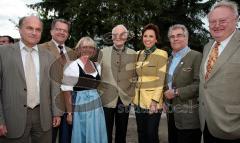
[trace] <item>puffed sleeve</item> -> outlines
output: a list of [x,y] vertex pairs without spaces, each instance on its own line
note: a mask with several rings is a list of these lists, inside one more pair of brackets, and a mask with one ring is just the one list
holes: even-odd
[[79,72],[79,68],[77,62],[78,61],[73,61],[73,62],[66,66],[63,74],[63,78],[61,86],[61,90],[64,91],[73,91],[73,86],[76,85],[77,81],[78,83]]

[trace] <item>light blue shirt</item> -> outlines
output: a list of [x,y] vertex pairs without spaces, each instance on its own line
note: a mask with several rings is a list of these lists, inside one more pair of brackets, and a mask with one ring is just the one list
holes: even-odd
[[168,72],[168,77],[167,82],[168,80],[168,85],[169,89],[172,89],[172,85],[173,75],[175,70],[177,66],[181,60],[191,49],[187,46],[188,47],[186,47],[175,53],[172,52],[172,57],[173,57],[171,62],[170,65]]

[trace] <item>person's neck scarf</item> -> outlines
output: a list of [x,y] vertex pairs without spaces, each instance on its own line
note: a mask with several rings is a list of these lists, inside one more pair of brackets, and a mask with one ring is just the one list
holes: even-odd
[[146,48],[145,46],[144,55],[145,55],[145,59],[152,53],[157,49],[156,45],[155,45],[150,48]]

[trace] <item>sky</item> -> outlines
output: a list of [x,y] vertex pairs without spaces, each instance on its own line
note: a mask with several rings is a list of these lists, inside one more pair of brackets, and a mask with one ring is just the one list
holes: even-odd
[[[20,36],[17,28],[16,25],[21,17],[34,14],[36,15],[38,13],[27,7],[27,4],[31,4],[43,1],[41,0],[0,0],[0,35],[8,35],[14,38],[19,38]],[[204,27],[208,30],[208,26],[206,18],[202,20],[206,23]]]
[[16,27],[16,25],[21,17],[34,14],[36,15],[38,13],[34,11],[26,6],[26,4],[31,4],[42,1],[40,0],[0,0],[0,35],[8,35],[14,38],[19,38],[20,36]]

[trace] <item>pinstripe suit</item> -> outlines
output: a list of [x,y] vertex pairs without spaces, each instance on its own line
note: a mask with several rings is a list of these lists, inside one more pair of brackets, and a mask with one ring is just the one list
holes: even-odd
[[[5,124],[7,128],[7,138],[17,138],[21,137],[24,133],[25,128],[27,123],[27,110],[28,112],[27,103],[27,89],[26,85],[23,65],[20,50],[19,43],[14,43],[16,44],[5,46],[0,48],[0,124]],[[58,116],[62,113],[57,112],[54,100],[57,90],[57,85],[50,81],[49,74],[49,69],[52,62],[53,58],[50,53],[43,49],[38,47],[39,58],[40,64],[40,74],[39,72],[40,78],[39,84],[40,94],[40,124],[43,131],[47,131],[51,130],[52,122],[52,116]]]

